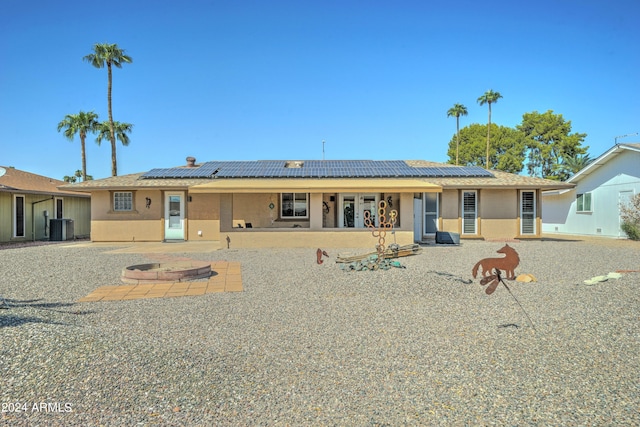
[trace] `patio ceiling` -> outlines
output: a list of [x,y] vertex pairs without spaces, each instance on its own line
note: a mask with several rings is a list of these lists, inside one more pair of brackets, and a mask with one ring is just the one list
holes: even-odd
[[417,179],[305,179],[296,178],[292,179],[229,179],[219,180],[189,187],[189,193],[265,193],[288,192],[309,192],[313,193],[324,192],[442,192],[441,186]]

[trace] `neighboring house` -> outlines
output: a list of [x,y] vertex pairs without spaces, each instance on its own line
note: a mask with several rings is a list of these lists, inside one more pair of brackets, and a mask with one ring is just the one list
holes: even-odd
[[615,237],[626,237],[620,226],[620,203],[626,203],[636,194],[640,193],[640,143],[616,145],[594,160],[587,166],[566,181],[570,184],[574,184],[575,188],[543,192],[543,233],[550,233]]
[[66,219],[73,220],[74,237],[88,237],[90,232],[91,206],[90,195],[57,189],[66,182],[4,166],[0,168],[0,242],[43,240],[50,238],[50,219]]
[[92,221],[91,236],[93,241],[151,241],[176,240],[229,242],[230,247],[372,247],[379,241],[365,225],[365,214],[371,215],[378,226],[380,222],[379,202],[385,201],[387,223],[391,217],[391,209],[398,212],[393,231],[387,230],[385,245],[396,243],[402,245],[433,239],[436,231],[460,232],[462,238],[491,239],[536,238],[541,234],[541,214],[540,199],[542,190],[571,188],[569,184],[472,167],[465,167],[422,161],[315,160],[297,161],[214,161],[197,165],[191,156],[186,166],[162,169],[63,186],[64,189],[92,193]]

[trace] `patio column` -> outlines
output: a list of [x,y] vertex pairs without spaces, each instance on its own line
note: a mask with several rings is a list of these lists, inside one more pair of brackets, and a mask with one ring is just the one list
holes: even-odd
[[413,230],[413,221],[414,217],[413,206],[413,193],[400,193],[400,200],[399,219],[400,225],[399,229],[404,230]]
[[322,193],[310,193],[310,201],[309,205],[310,213],[310,229],[317,230],[322,229],[323,221],[323,216]]

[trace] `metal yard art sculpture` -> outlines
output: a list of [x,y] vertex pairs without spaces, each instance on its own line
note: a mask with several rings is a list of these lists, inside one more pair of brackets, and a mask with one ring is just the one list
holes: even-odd
[[485,291],[487,295],[491,295],[496,290],[501,282],[521,309],[527,318],[535,332],[536,329],[529,315],[504,281],[501,270],[504,270],[508,280],[515,280],[515,269],[519,264],[520,259],[518,254],[510,245],[506,245],[496,252],[505,254],[505,257],[499,258],[484,258],[474,265],[471,273],[475,279],[481,266],[483,279],[482,277],[480,284],[487,287]]
[[385,245],[387,230],[392,230],[397,220],[397,210],[391,210],[389,214],[389,220],[387,220],[386,213],[387,202],[382,199],[379,203],[377,212],[378,216],[378,226],[376,227],[374,218],[368,210],[364,212],[364,223],[368,228],[372,230],[372,235],[378,238],[378,244],[376,247],[378,254],[377,262],[380,263],[385,257],[386,246]]
[[[491,275],[494,269],[504,270],[507,279],[515,279],[515,269],[519,264],[520,258],[515,250],[507,244],[496,252],[505,254],[505,257],[499,258],[485,258],[476,263],[472,271],[473,277],[476,279],[479,268],[482,266],[483,276]],[[490,292],[487,288],[487,294],[491,294],[495,289],[495,286]]]
[[[364,223],[367,228],[371,230],[373,237],[377,238],[376,252],[356,255],[344,254],[339,254],[336,258],[336,263],[342,263],[341,269],[348,271],[367,271],[387,270],[393,267],[400,268],[406,268],[397,261],[393,261],[390,259],[417,254],[421,252],[420,245],[415,244],[400,246],[395,242],[395,234],[394,237],[394,243],[386,245],[387,232],[393,230],[398,218],[398,214],[397,210],[392,210],[387,214],[386,210],[388,203],[383,200],[379,202],[377,212],[373,213],[365,209],[364,216]],[[376,226],[376,213],[378,223]]]

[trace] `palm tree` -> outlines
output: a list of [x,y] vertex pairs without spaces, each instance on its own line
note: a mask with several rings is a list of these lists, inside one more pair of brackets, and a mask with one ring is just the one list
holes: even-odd
[[583,169],[593,161],[590,157],[588,153],[581,155],[568,156],[563,159],[562,163],[555,165],[554,169],[558,174],[561,180],[563,181],[571,177]]
[[81,111],[77,114],[72,114],[66,115],[64,119],[59,123],[57,129],[59,133],[64,128],[64,136],[71,141],[73,141],[75,135],[79,134],[81,145],[82,168],[82,172],[81,172],[83,180],[86,180],[86,163],[85,140],[88,133],[95,133],[98,129],[98,115],[93,112],[85,112]]
[[117,140],[121,142],[123,146],[128,146],[130,142],[129,135],[128,137],[127,133],[131,133],[133,125],[128,123],[123,123],[116,121],[112,124],[106,121],[99,124],[97,130],[98,134],[96,138],[96,142],[99,146],[103,140],[110,139],[112,130],[112,128]]
[[484,104],[488,104],[488,119],[487,136],[486,159],[486,169],[490,168],[489,160],[490,138],[491,116],[491,104],[497,102],[502,96],[499,92],[495,92],[492,89],[486,92],[476,100],[482,107]]
[[112,151],[112,176],[117,176],[116,145],[116,141],[113,117],[112,112],[112,66],[122,68],[122,63],[132,63],[132,58],[124,54],[124,50],[119,48],[117,44],[97,43],[94,46],[94,52],[82,58],[97,68],[102,68],[106,65],[108,72],[108,115],[110,127],[110,139]]
[[456,103],[453,107],[449,109],[447,113],[447,117],[455,116],[456,118],[456,163],[454,164],[459,165],[459,120],[460,116],[466,116],[468,113],[467,109],[463,104]]

